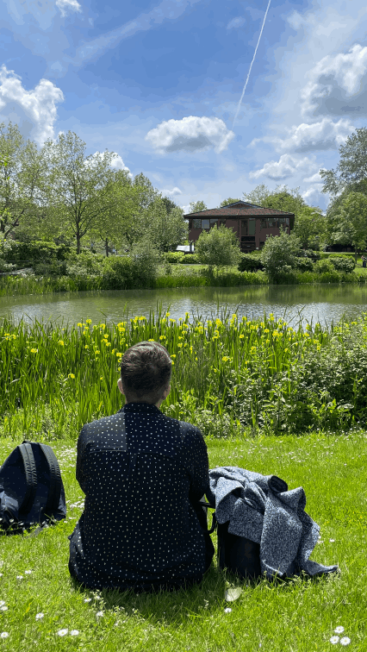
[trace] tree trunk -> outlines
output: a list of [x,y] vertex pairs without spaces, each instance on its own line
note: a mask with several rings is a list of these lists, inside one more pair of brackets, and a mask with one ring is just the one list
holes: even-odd
[[76,234],[77,246],[77,254],[80,254],[81,250],[81,240],[80,235],[78,230]]
[[107,258],[109,254],[108,251],[108,238],[106,238],[105,241],[105,248],[106,252],[106,256]]

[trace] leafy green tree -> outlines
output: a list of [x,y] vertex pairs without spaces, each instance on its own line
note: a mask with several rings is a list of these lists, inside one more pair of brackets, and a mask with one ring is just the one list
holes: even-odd
[[241,201],[240,199],[235,199],[230,197],[224,200],[220,203],[219,208],[231,204]]
[[275,236],[271,235],[267,237],[260,256],[261,261],[266,271],[271,279],[275,279],[278,275],[289,271],[296,266],[296,259],[300,251],[300,239],[293,233],[289,234],[281,227],[279,236]]
[[[135,238],[131,238],[131,234],[135,234],[135,230],[136,216],[139,215],[139,207],[140,191],[138,187],[133,185],[131,180],[126,170],[118,170],[113,172],[112,180],[110,190],[110,200],[106,209],[94,224],[90,231],[90,236],[94,243],[99,241],[103,243],[107,257],[112,246],[117,250],[122,248],[128,243],[130,247]],[[142,234],[138,233],[138,238]]]
[[323,216],[321,209],[317,209],[307,206],[306,206],[297,214],[297,218],[295,222],[294,232],[297,237],[299,237],[302,247],[306,249],[318,249],[327,242],[327,221],[325,216]]
[[165,205],[167,211],[167,215],[168,214],[173,210],[178,207],[172,200],[166,197],[162,197],[162,200]]
[[334,242],[339,242],[342,244],[351,243],[355,249],[355,258],[357,261],[358,254],[366,249],[367,239],[367,197],[365,194],[356,192],[349,192],[339,207],[339,212],[334,215],[334,227],[333,236]]
[[20,229],[29,227],[33,233],[37,225],[37,221],[41,220],[47,210],[47,199],[44,190],[44,184],[47,167],[43,150],[39,152],[35,143],[29,140],[25,142],[19,131],[18,126],[9,122],[7,129],[4,122],[0,124],[0,232],[6,237]]
[[208,210],[208,208],[204,202],[200,200],[196,202],[191,202],[189,205],[189,209],[188,213],[192,213]]
[[47,140],[44,147],[49,168],[47,190],[49,202],[53,209],[53,215],[58,219],[54,221],[55,235],[66,231],[75,239],[77,253],[81,252],[81,240],[86,235],[90,235],[97,222],[102,219],[111,209],[111,204],[115,199],[112,192],[114,173],[110,165],[117,154],[107,151],[93,155],[85,156],[86,144],[73,132],[69,131],[67,135],[60,133],[57,141]]
[[367,180],[367,128],[362,127],[353,134],[347,138],[346,143],[339,148],[340,156],[340,161],[336,170],[332,170],[320,169],[319,174],[324,180],[324,186],[322,190],[323,193],[328,193],[335,197],[348,188],[353,191],[358,191],[356,185]]
[[209,266],[211,272],[214,266],[217,270],[221,267],[229,265],[237,265],[241,259],[241,253],[238,238],[233,230],[222,225],[218,228],[216,224],[208,231],[202,231],[195,245],[195,251],[201,263]]
[[166,205],[162,198],[157,198],[148,209],[150,218],[148,232],[152,242],[162,252],[174,251],[178,245],[183,244],[188,237],[188,225],[183,216],[184,214],[182,208],[176,207],[167,213]]

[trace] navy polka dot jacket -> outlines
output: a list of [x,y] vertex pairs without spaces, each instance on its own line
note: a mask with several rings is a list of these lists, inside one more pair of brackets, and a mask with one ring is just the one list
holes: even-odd
[[70,572],[88,588],[116,588],[123,590],[131,588],[145,590],[164,585],[178,588],[186,582],[200,582],[205,570],[205,537],[202,518],[204,510],[196,504],[209,489],[209,474],[207,448],[199,429],[187,423],[165,416],[156,406],[145,403],[128,403],[117,414],[89,423],[82,428],[77,445],[77,459],[76,478],[85,494],[85,506],[84,511],[70,538]]

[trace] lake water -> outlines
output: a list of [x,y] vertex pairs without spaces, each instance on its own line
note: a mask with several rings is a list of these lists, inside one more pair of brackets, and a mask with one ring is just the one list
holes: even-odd
[[184,317],[186,311],[190,313],[190,322],[194,314],[206,320],[226,310],[229,315],[236,311],[240,319],[244,315],[251,319],[262,318],[265,313],[273,313],[276,318],[283,317],[295,327],[300,319],[304,322],[336,323],[343,315],[351,320],[367,310],[367,285],[352,284],[319,285],[277,286],[249,286],[238,288],[175,288],[151,290],[138,290],[68,293],[6,297],[0,297],[0,318],[7,317],[18,323],[22,319],[29,322],[36,320],[76,323],[89,318],[96,322],[105,320],[110,323],[116,323],[124,319],[142,315],[149,317],[149,310],[156,312],[160,305],[163,315],[169,310],[171,318]]

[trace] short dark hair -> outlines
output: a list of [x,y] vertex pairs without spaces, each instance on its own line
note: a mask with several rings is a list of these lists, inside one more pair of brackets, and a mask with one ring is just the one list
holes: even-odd
[[134,345],[127,349],[122,358],[120,366],[122,381],[126,398],[128,402],[146,402],[155,405],[160,399],[163,393],[168,387],[170,382],[172,370],[172,362],[168,352],[164,346],[157,342],[142,341]]

